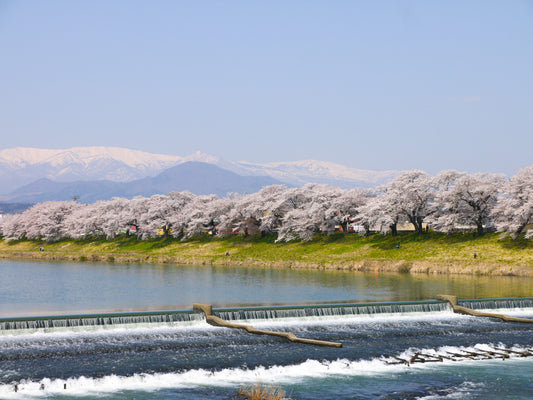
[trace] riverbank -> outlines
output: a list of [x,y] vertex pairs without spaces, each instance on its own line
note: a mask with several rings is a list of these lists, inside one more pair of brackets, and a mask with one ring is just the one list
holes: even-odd
[[420,236],[412,233],[404,233],[396,237],[379,235],[367,237],[340,234],[328,236],[320,236],[309,242],[275,243],[272,237],[262,238],[242,237],[220,238],[205,237],[186,241],[161,238],[142,242],[133,237],[120,237],[113,240],[67,240],[51,243],[25,240],[9,242],[0,239],[0,259],[23,259],[55,261],[142,263],[268,267],[273,268],[318,269],[413,273],[489,275],[500,276],[533,276],[533,240],[502,238],[497,234],[488,234],[478,237],[468,234],[447,235],[436,233],[428,233]]

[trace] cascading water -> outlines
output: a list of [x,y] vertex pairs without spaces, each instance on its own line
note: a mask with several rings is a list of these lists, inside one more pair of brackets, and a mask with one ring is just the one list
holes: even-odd
[[500,309],[504,310],[527,309],[533,309],[533,297],[526,297],[522,298],[510,298],[488,299],[467,299],[459,300],[459,305],[472,309],[477,310],[493,310]]
[[70,316],[57,316],[26,318],[8,318],[0,319],[0,331],[44,329],[79,327],[106,326],[114,326],[140,324],[186,323],[203,320],[203,316],[195,312],[187,310],[188,311],[154,312],[122,313],[106,314],[93,314]]
[[[239,387],[261,383],[281,386],[294,400],[349,399],[435,399],[456,398],[476,400],[511,398],[525,400],[533,399],[533,358],[526,355],[533,352],[533,326],[507,323],[488,318],[479,318],[454,314],[446,302],[424,302],[345,304],[215,309],[214,313],[234,318],[255,319],[253,325],[261,329],[274,328],[295,333],[298,337],[310,337],[343,342],[343,348],[329,348],[288,343],[282,339],[248,334],[203,323],[203,315],[192,311],[113,314],[41,319],[66,326],[68,320],[89,325],[81,329],[38,330],[29,334],[8,328],[0,336],[0,399],[42,398],[62,400],[87,399],[219,400],[235,397]],[[509,300],[487,300],[500,308]],[[401,360],[419,360],[409,365],[395,362]],[[140,323],[125,328],[120,323],[130,324],[136,321]],[[496,352],[492,360],[482,355]],[[438,356],[443,361],[433,363]],[[172,322],[174,317],[183,321]]]
[[330,317],[339,317],[353,315],[370,316],[378,314],[395,314],[399,315],[415,313],[442,312],[450,309],[447,302],[436,301],[406,302],[383,303],[345,304],[318,305],[308,306],[263,307],[257,308],[223,309],[213,310],[213,314],[228,321],[245,320],[261,320],[291,318]]
[[[406,315],[420,313],[438,313],[450,311],[450,307],[446,301],[429,300],[427,301],[375,303],[364,303],[288,306],[227,308],[213,309],[213,314],[228,321],[322,318],[339,318],[345,316]],[[0,319],[0,331],[52,329],[76,328],[85,327],[157,324],[175,324],[201,322],[204,318],[203,314],[192,310],[182,310],[178,311],[163,311],[76,315],[37,317],[4,318]],[[505,299],[468,299],[460,300],[459,304],[472,309],[533,309],[533,298],[507,298]]]

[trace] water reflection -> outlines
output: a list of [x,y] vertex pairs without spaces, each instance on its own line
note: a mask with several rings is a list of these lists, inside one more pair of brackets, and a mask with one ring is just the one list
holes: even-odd
[[300,270],[196,266],[99,264],[95,263],[52,263],[0,261],[0,316],[77,313],[161,309],[189,309],[194,301],[210,303],[216,306],[298,303],[399,301],[433,299],[439,293],[452,293],[462,298],[511,297],[533,296],[533,278],[465,276],[358,273],[343,271]]

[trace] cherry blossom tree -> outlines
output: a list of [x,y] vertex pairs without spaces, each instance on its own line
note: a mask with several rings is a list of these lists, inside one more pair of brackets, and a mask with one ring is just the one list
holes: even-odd
[[142,212],[138,216],[139,225],[141,229],[141,235],[144,237],[153,237],[161,234],[166,238],[170,237],[173,228],[179,229],[178,225],[180,221],[178,217],[183,209],[195,196],[189,192],[172,192],[167,195],[154,195],[146,199]]
[[22,231],[21,227],[22,219],[22,214],[5,214],[0,219],[0,232],[4,239],[8,241],[19,239],[22,238],[20,234]]
[[99,214],[96,218],[100,231],[109,239],[115,238],[129,221],[129,216],[124,216],[124,211],[130,208],[131,200],[123,198],[113,198],[112,200],[99,202],[95,204],[97,205]]
[[449,194],[454,190],[454,186],[459,178],[465,176],[466,173],[453,170],[446,170],[439,173],[434,179],[436,191],[435,196],[435,213],[431,215],[430,220],[433,228],[437,231],[450,233],[459,229],[457,221],[453,216],[455,213],[453,201],[449,203]]
[[83,206],[75,202],[57,201],[50,201],[39,203],[8,221],[9,224],[4,229],[7,239],[19,239],[21,238],[54,241],[58,240],[67,236],[65,221],[68,215],[78,208]]
[[[533,165],[519,170],[517,174],[513,176],[507,181],[503,187],[502,193],[498,200],[497,204],[492,211],[492,216],[494,217],[496,227],[499,232],[508,232],[516,236],[524,232],[525,227],[529,224],[533,223]],[[526,237],[533,237],[533,230],[526,233]]]
[[438,215],[434,220],[434,224],[436,229],[446,232],[451,232],[459,228],[464,227],[474,226],[478,234],[483,234],[489,222],[489,217],[496,203],[500,187],[503,183],[504,177],[501,175],[486,173],[465,174],[452,171],[447,171],[437,177],[440,189],[437,196],[436,205],[438,209]]
[[364,234],[368,236],[372,230],[380,232],[384,234],[391,232],[393,236],[397,236],[397,226],[401,219],[407,220],[399,206],[399,199],[395,198],[389,190],[377,189],[367,200],[362,206],[358,207],[359,224],[363,229]]
[[257,195],[256,200],[258,204],[258,211],[262,214],[260,219],[261,223],[259,228],[262,234],[272,234],[277,233],[282,224],[283,219],[286,213],[297,205],[298,201],[296,191],[292,189],[289,189],[283,185],[272,185],[262,189]]
[[183,231],[181,235],[176,233],[176,237],[189,238],[207,233],[212,235],[216,234],[217,227],[225,222],[234,205],[234,199],[231,197],[220,198],[214,195],[196,196],[182,211],[179,216],[183,224]]
[[78,208],[65,218],[65,228],[67,232],[67,236],[74,239],[79,239],[91,237],[97,238],[95,237],[105,236],[102,227],[104,220],[102,213],[99,207],[101,202],[90,204],[88,204]]
[[432,203],[434,192],[433,180],[429,175],[422,171],[416,170],[411,170],[403,172],[388,184],[381,188],[382,193],[378,196],[380,205],[384,211],[382,217],[391,217],[383,221],[391,227],[394,227],[402,217],[406,218],[414,227],[419,234],[423,234],[423,223],[426,217],[432,214],[434,210]]
[[331,212],[332,201],[339,196],[339,190],[334,189],[327,185],[315,185],[311,184],[303,187],[298,192],[292,191],[292,200],[288,203],[294,206],[286,212],[283,218],[282,223],[278,231],[278,236],[277,241],[290,241],[298,238],[304,241],[310,240],[316,233],[323,232],[331,233],[335,230],[336,214]]
[[277,241],[289,241],[299,239],[303,241],[310,241],[316,233],[320,232],[320,227],[323,220],[322,215],[324,211],[320,206],[320,204],[315,203],[309,207],[290,210],[284,217],[283,225],[279,229]]
[[226,236],[236,233],[246,236],[261,233],[259,228],[261,219],[263,215],[261,210],[262,204],[257,202],[259,196],[256,192],[255,194],[243,195],[234,194],[230,197],[232,201],[232,208],[226,213],[224,221],[219,224],[219,231],[221,235]]
[[333,221],[335,225],[339,225],[342,229],[344,233],[348,233],[350,222],[356,219],[359,213],[359,208],[366,204],[369,198],[370,192],[368,189],[356,188],[344,190],[337,188],[331,188],[330,193],[332,197],[329,207],[325,212],[326,219]]

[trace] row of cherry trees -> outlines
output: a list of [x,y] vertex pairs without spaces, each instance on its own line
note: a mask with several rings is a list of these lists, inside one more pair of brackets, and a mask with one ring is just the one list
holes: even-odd
[[418,233],[423,233],[425,224],[430,224],[433,230],[450,233],[455,231],[474,230],[481,234],[488,228],[516,235],[523,233],[533,237],[533,231],[524,232],[527,225],[533,223],[533,166],[521,170],[508,180],[502,175],[486,173],[469,174],[455,171],[445,171],[433,177],[419,170],[405,171],[388,184],[376,189],[342,189],[324,185],[309,185],[299,188],[290,188],[280,185],[269,186],[254,194],[242,195],[233,194],[222,199],[214,195],[197,196],[187,192],[172,192],[167,195],[155,195],[149,198],[137,197],[130,200],[120,198],[88,204],[55,201],[40,203],[20,214],[6,215],[0,219],[0,233],[8,240],[24,238],[52,241],[64,238],[106,237],[111,239],[126,229],[126,233],[135,232],[139,238],[144,239],[160,235],[187,238],[209,233],[224,236],[235,234],[251,235],[262,234],[277,234],[277,241],[309,240],[318,232],[330,233],[341,227],[345,233],[353,229],[363,235],[375,231],[396,234],[399,224],[410,223]]

